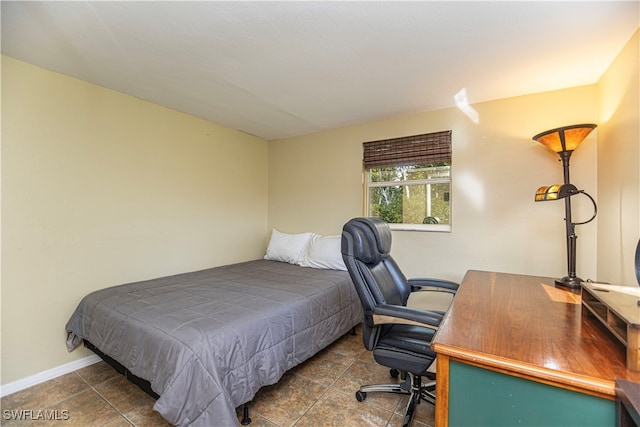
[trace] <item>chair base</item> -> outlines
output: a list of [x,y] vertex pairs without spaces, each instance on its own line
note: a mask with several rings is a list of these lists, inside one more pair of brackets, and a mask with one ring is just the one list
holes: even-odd
[[435,380],[430,380],[422,384],[422,377],[406,372],[407,377],[403,383],[397,384],[363,385],[356,393],[356,399],[361,402],[365,400],[368,392],[383,392],[409,395],[409,400],[405,412],[403,427],[408,427],[411,425],[416,407],[423,400],[435,405]]

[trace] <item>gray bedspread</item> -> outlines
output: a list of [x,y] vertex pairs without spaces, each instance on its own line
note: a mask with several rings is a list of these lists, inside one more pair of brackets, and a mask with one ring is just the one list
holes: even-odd
[[235,408],[251,400],[260,387],[276,383],[286,371],[307,359],[347,332],[362,320],[362,308],[347,271],[311,269],[268,260],[257,260],[118,286],[93,292],[83,299],[67,324],[69,352],[86,339],[107,355],[121,363],[135,375],[149,381],[153,390],[161,396],[153,407],[171,423],[181,426],[231,426],[238,425]]

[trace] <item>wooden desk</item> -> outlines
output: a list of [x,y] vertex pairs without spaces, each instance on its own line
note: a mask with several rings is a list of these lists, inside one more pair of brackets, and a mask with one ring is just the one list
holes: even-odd
[[549,426],[613,426],[615,422],[615,379],[640,382],[640,373],[627,370],[625,363],[625,348],[594,318],[583,315],[580,295],[554,287],[554,279],[541,277],[478,271],[468,271],[453,302],[431,345],[437,354],[436,426]]

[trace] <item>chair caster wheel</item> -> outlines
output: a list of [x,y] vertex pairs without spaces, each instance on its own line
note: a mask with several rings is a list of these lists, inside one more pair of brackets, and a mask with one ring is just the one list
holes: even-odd
[[360,402],[364,401],[366,398],[366,394],[365,392],[357,391],[355,394],[356,399]]
[[398,378],[400,374],[400,372],[396,369],[391,369],[390,372],[391,377],[396,378]]

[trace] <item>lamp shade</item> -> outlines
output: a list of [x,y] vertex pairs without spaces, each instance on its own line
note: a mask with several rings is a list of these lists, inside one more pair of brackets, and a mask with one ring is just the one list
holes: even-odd
[[557,184],[555,185],[541,187],[536,191],[535,198],[535,202],[542,201],[557,200],[574,195],[580,192],[574,185],[570,184]]
[[533,140],[542,144],[556,153],[575,150],[597,125],[593,124],[578,124],[549,130],[538,134],[533,137]]

